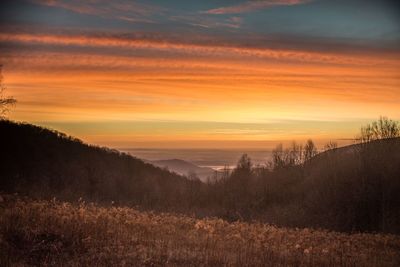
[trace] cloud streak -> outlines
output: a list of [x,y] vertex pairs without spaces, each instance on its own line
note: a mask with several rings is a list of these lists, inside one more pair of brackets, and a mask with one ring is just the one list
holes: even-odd
[[133,22],[137,22],[154,23],[153,19],[149,18],[155,13],[159,14],[165,11],[165,9],[157,6],[139,3],[134,1],[120,0],[113,1],[97,0],[86,1],[72,0],[31,0],[31,2],[41,5],[69,10],[75,13],[98,16],[104,18],[110,18]]
[[36,45],[45,45],[75,47],[121,48],[133,51],[137,49],[152,50],[157,50],[165,53],[194,55],[193,54],[210,56],[215,55],[222,56],[251,57],[261,59],[273,59],[273,60],[317,63],[336,64],[371,65],[384,64],[398,65],[398,53],[391,57],[382,57],[377,53],[378,56],[371,56],[371,54],[351,55],[338,52],[325,52],[309,50],[299,50],[271,48],[267,46],[261,47],[251,47],[243,45],[226,43],[222,40],[213,44],[207,44],[200,42],[192,42],[180,40],[169,39],[162,36],[148,36],[136,35],[124,36],[102,35],[73,35],[51,34],[11,33],[0,33],[0,42],[7,43],[18,43]]
[[259,0],[257,1],[248,1],[244,3],[232,6],[222,7],[208,10],[202,13],[217,15],[222,14],[237,14],[242,13],[253,12],[258,10],[270,8],[278,6],[290,6],[308,3],[313,0]]
[[241,28],[243,23],[243,19],[239,17],[235,16],[229,18],[223,19],[215,17],[205,16],[203,14],[193,13],[194,14],[176,15],[170,16],[168,20],[179,22],[193,26],[198,27],[210,29],[215,28],[224,28],[237,29]]

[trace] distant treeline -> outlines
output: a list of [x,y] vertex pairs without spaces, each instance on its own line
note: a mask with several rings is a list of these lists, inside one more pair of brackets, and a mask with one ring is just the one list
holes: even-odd
[[15,192],[39,198],[56,198],[73,201],[82,198],[88,201],[94,201],[108,205],[112,202],[117,205],[134,205],[146,209],[187,213],[199,216],[216,216],[231,220],[258,220],[279,225],[298,227],[317,227],[343,231],[378,231],[400,233],[400,142],[398,124],[383,117],[379,121],[362,128],[358,144],[341,148],[332,143],[325,148],[325,152],[317,154],[317,149],[310,139],[304,147],[294,143],[290,148],[285,149],[280,145],[274,150],[272,160],[264,166],[254,166],[247,155],[243,155],[234,170],[226,170],[210,178],[208,183],[201,183],[193,173],[187,178],[153,166],[129,155],[113,150],[88,145],[59,132],[28,124],[17,123],[5,120],[0,120],[0,191]]

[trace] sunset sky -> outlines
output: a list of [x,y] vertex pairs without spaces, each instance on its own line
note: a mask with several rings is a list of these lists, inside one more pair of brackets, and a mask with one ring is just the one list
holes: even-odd
[[331,140],[346,140],[354,137],[361,126],[383,115],[400,121],[400,6],[396,1],[344,0],[262,0],[258,1],[222,0],[156,0],[152,1],[126,0],[111,1],[103,0],[80,1],[75,0],[0,1],[0,62],[8,95],[13,96],[19,101],[10,114],[11,119],[50,127],[75,136],[87,142],[114,147],[174,147],[185,148],[268,147],[285,140],[303,140],[309,137],[321,143]]

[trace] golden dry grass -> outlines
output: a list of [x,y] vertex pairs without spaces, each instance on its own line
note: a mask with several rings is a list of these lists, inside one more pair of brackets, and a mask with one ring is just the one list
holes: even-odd
[[54,201],[36,201],[9,196],[5,196],[0,204],[0,266],[22,266],[29,265],[52,266],[203,266],[387,266],[400,266],[400,237],[393,235],[371,234],[347,234],[307,229],[287,229],[259,223],[231,223],[218,219],[206,219],[200,220],[185,216],[144,212],[129,208],[111,207],[107,208],[85,203],[73,204]]

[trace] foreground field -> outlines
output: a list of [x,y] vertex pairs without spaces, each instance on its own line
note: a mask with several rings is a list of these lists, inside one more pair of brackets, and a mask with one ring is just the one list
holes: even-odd
[[258,223],[230,223],[217,219],[197,220],[193,218],[168,214],[157,214],[126,208],[110,207],[106,208],[84,203],[72,204],[55,201],[35,201],[8,196],[2,196],[0,206],[0,266],[19,266],[30,265],[53,266],[188,266],[196,265],[253,266],[400,266],[400,237],[392,235],[368,234],[346,234],[306,229],[286,229]]

